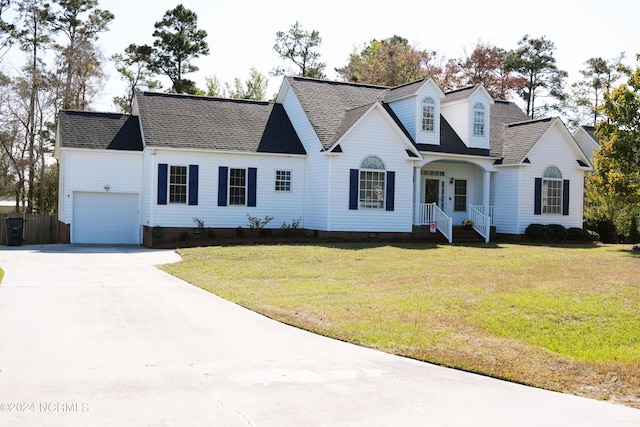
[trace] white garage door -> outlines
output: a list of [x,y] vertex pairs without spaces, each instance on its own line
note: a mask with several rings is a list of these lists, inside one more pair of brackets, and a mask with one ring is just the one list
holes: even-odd
[[138,218],[138,194],[75,192],[73,202],[72,243],[113,244],[140,244]]

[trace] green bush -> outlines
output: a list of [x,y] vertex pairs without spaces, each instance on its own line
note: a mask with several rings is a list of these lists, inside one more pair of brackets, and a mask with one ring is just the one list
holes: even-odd
[[640,243],[640,231],[638,230],[638,226],[637,219],[634,215],[632,218],[629,232],[626,238],[626,243],[637,244],[635,243]]
[[536,241],[541,241],[549,239],[549,231],[545,225],[539,224],[530,224],[525,230],[525,236],[529,239]]
[[563,226],[559,224],[551,224],[546,226],[550,238],[551,238],[555,240],[562,241],[567,240],[568,234],[567,229]]
[[571,241],[582,241],[589,242],[598,241],[600,237],[597,233],[591,230],[574,227],[567,229],[567,239]]

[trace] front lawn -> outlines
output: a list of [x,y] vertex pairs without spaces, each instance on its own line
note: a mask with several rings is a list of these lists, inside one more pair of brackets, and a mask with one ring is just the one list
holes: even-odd
[[549,389],[640,407],[640,259],[622,246],[461,245],[399,244],[329,244],[323,245],[270,245],[194,248],[180,250],[184,262],[163,266],[164,270],[224,298],[281,321],[325,335],[392,353]]

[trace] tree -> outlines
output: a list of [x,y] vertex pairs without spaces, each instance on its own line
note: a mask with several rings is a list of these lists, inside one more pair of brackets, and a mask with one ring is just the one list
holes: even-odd
[[38,156],[36,150],[38,143],[38,132],[41,122],[37,116],[39,100],[38,96],[44,81],[42,69],[43,61],[41,56],[43,52],[51,43],[51,35],[53,31],[51,24],[53,16],[48,3],[42,0],[22,0],[17,7],[19,25],[15,26],[12,36],[20,44],[20,48],[29,55],[29,63],[24,67],[25,77],[21,84],[24,102],[27,107],[24,115],[18,116],[24,128],[24,134],[27,150],[27,169],[28,173],[27,190],[27,208],[29,212],[33,211],[34,190]]
[[8,22],[4,20],[2,16],[5,11],[9,9],[10,4],[10,0],[0,0],[0,62],[8,50],[10,46],[12,40],[10,36],[11,33],[14,29],[13,25]]
[[504,50],[491,45],[478,42],[471,53],[464,59],[460,62],[460,83],[464,86],[483,84],[492,97],[498,99],[507,99],[512,92],[516,92],[520,90],[525,86],[526,82],[523,77],[517,76],[504,68],[503,61],[506,54]]
[[617,70],[622,64],[624,54],[620,54],[617,58],[606,60],[600,57],[588,59],[585,63],[586,68],[580,71],[584,79],[572,84],[571,93],[567,98],[563,106],[563,112],[568,118],[568,126],[574,128],[584,124],[595,126],[600,115],[600,107],[603,101],[604,94],[609,92],[621,75]]
[[192,60],[209,53],[209,48],[206,40],[207,32],[197,28],[197,14],[181,5],[177,5],[174,9],[167,11],[161,21],[156,22],[153,35],[156,39],[154,43],[154,48],[150,57],[150,69],[155,72],[160,72],[167,76],[172,82],[172,91],[176,93],[187,93],[194,94],[198,91],[194,82],[184,78],[185,74],[197,71],[198,67],[192,64]]
[[348,64],[344,67],[336,70],[345,81],[386,86],[397,86],[429,76],[435,76],[441,86],[448,86],[455,85],[451,79],[459,73],[459,68],[453,63],[449,63],[444,67],[438,64],[439,59],[436,53],[417,49],[410,45],[407,39],[396,35],[387,39],[381,40],[373,40],[359,52],[354,51],[350,56]]
[[[281,31],[276,33],[276,42],[273,47],[281,59],[291,61],[300,69],[298,73],[293,72],[293,74],[304,77],[323,79],[326,77],[324,71],[326,64],[319,61],[320,55],[315,49],[321,45],[322,41],[318,31],[303,31],[298,21],[286,33]],[[276,76],[287,74],[290,70],[279,67],[273,70],[272,74]]]
[[148,65],[153,49],[148,45],[139,46],[131,43],[125,50],[124,55],[120,54],[115,54],[111,57],[114,62],[121,79],[125,81],[127,85],[127,93],[123,96],[117,96],[113,98],[113,103],[124,113],[130,113],[136,90],[155,89],[160,89],[161,85],[159,81],[154,79],[155,75],[149,68]]
[[226,94],[231,98],[257,100],[265,100],[268,81],[265,76],[259,73],[253,66],[250,71],[250,78],[244,82],[244,85],[239,78],[234,78],[234,85],[232,86],[228,84],[226,86]]
[[[520,97],[526,102],[526,112],[532,119],[537,116],[536,103],[538,97],[549,97],[560,101],[565,97],[563,89],[564,79],[568,76],[567,72],[557,68],[553,52],[555,48],[554,43],[544,37],[536,39],[526,35],[518,42],[519,48],[510,51],[504,56],[504,70],[520,73],[526,80],[526,84],[519,92]],[[550,108],[547,103],[544,108]]]
[[54,15],[53,24],[54,29],[65,35],[68,41],[66,45],[57,47],[61,55],[60,61],[64,85],[62,89],[63,98],[62,103],[62,109],[84,109],[88,106],[86,96],[90,78],[99,78],[103,75],[101,71],[101,56],[95,43],[100,33],[106,31],[109,23],[115,18],[110,11],[98,9],[98,0],[56,0],[60,10]]
[[[622,67],[621,71],[627,78],[627,82],[604,94],[604,102],[601,111],[605,119],[599,122],[596,127],[596,133],[600,142],[600,148],[595,154],[596,173],[604,192],[609,194],[613,194],[623,202],[634,207],[636,214],[640,211],[640,67],[633,70],[627,67]],[[640,54],[636,59],[640,64]]]

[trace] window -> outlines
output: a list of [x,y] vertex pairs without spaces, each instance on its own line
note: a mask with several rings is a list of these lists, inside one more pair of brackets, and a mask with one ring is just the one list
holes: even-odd
[[454,180],[454,211],[459,212],[463,212],[467,210],[467,180]]
[[562,175],[559,169],[556,167],[551,166],[544,171],[542,183],[542,213],[557,214],[562,214],[563,190],[563,184]]
[[485,106],[481,103],[477,103],[474,105],[473,128],[473,136],[485,136]]
[[422,130],[425,131],[433,132],[435,128],[435,103],[434,99],[430,97],[426,97],[423,101],[422,126]]
[[275,186],[275,191],[280,191],[287,192],[291,191],[291,171],[278,170],[276,171]]
[[229,168],[229,205],[246,205],[246,169]]
[[169,203],[174,203],[187,204],[187,166],[170,166],[169,185]]
[[363,160],[360,166],[359,177],[359,207],[364,208],[380,209],[384,208],[385,194],[385,179],[386,175],[384,163],[378,157],[370,156]]

